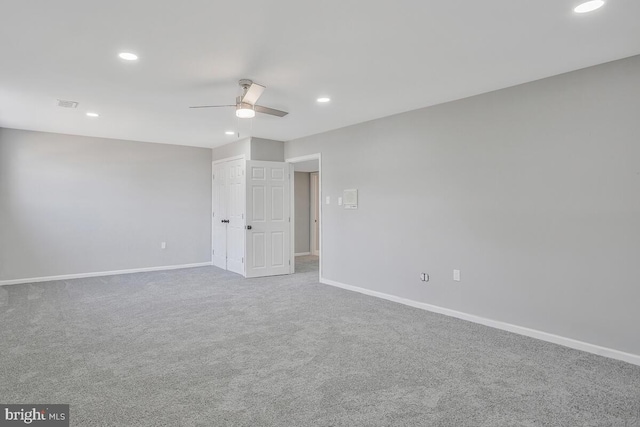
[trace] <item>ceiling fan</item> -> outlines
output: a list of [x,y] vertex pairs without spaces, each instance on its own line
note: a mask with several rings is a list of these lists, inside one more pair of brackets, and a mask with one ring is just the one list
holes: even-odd
[[236,104],[232,105],[218,105],[196,106],[188,107],[191,108],[208,108],[231,107],[236,107],[236,116],[239,118],[253,118],[256,112],[281,117],[285,116],[289,113],[275,109],[258,105],[256,103],[263,92],[266,86],[259,85],[248,79],[240,79],[239,84],[243,91],[243,95],[236,97]]

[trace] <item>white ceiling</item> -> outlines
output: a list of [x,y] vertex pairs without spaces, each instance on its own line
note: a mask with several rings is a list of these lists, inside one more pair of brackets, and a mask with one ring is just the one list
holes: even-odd
[[[580,0],[499,0],[341,1],[259,0],[229,1],[197,0],[114,0],[98,2],[83,0],[11,0],[3,2],[0,20],[0,126],[123,139],[211,147],[234,141],[238,136],[225,136],[224,130],[240,131],[241,137],[252,136],[278,140],[289,140],[389,115],[457,99],[633,55],[640,54],[640,0],[609,0],[601,10],[581,16],[571,12]],[[286,118],[263,116],[237,123],[233,109],[189,110],[189,105],[233,103],[238,92],[237,79],[249,78],[268,87],[258,103],[291,112]],[[120,51],[132,51],[140,55],[138,63],[126,63],[116,57]],[[80,102],[77,111],[57,108],[57,98]],[[332,103],[320,106],[314,100],[323,94],[332,97]],[[100,119],[89,119],[84,115],[89,110],[101,113]]]

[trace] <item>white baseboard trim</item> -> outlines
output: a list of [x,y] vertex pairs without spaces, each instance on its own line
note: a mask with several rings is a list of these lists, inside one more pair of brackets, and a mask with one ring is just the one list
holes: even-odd
[[637,355],[576,340],[533,329],[528,328],[490,319],[429,304],[363,288],[345,284],[332,280],[320,277],[320,283],[321,283],[379,298],[440,314],[457,318],[479,324],[545,341],[594,354],[626,362],[640,366],[640,355]]
[[311,255],[311,253],[309,252],[299,252],[301,253],[296,253],[293,255],[298,256],[302,256]]
[[207,266],[213,265],[211,262],[204,262],[202,263],[198,263],[178,265],[162,266],[131,269],[99,272],[72,274],[43,277],[20,279],[4,280],[0,280],[0,286],[5,285],[9,285],[52,281],[82,278],[106,276],[125,274],[156,271],[180,269]]

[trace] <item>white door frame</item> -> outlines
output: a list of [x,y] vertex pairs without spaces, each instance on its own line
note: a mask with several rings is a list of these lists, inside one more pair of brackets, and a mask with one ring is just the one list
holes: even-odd
[[[322,234],[322,214],[323,210],[322,197],[322,159],[321,152],[307,155],[289,158],[285,159],[285,162],[292,163],[297,163],[310,160],[318,160],[319,192],[318,190],[319,201],[319,236],[318,234],[319,242],[319,277],[322,277],[323,264],[322,247],[323,243]],[[294,186],[292,182],[291,189],[291,225],[291,259],[295,261],[295,201]],[[295,273],[295,262],[292,262],[291,267],[291,273]]]
[[211,258],[211,265],[213,265],[213,253],[214,247],[213,249],[214,241],[214,216],[213,218],[214,213],[213,208],[214,196],[213,179],[214,181],[213,170],[213,166],[217,164],[223,163],[235,160],[245,160],[245,154],[239,155],[212,161],[211,177],[211,181],[212,185],[211,192],[212,197],[211,204],[211,208],[212,216],[210,217],[212,229],[211,230],[210,252]]
[[[312,172],[310,175],[310,194],[312,197],[310,207],[310,254],[319,256],[319,227],[320,195],[319,189],[320,181],[319,172]],[[317,182],[317,186],[313,184],[315,180]],[[318,213],[318,218],[316,218],[316,209]],[[317,221],[317,228],[316,225],[316,219]]]

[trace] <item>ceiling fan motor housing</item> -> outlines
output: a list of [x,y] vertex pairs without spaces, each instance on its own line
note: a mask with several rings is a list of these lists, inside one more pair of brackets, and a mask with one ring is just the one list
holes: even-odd
[[253,81],[249,79],[241,79],[240,81],[239,79],[239,84],[243,89],[244,92],[246,92],[253,83]]

